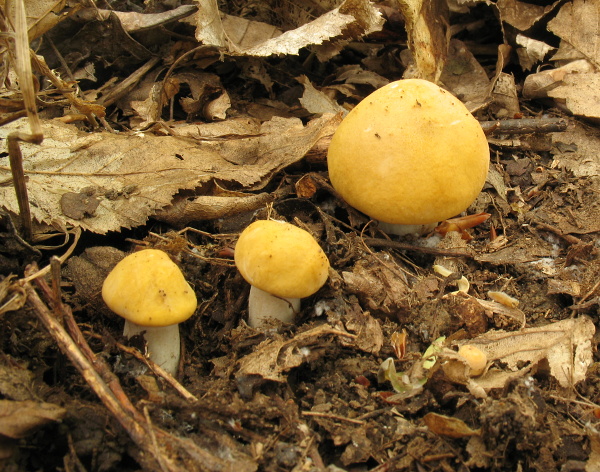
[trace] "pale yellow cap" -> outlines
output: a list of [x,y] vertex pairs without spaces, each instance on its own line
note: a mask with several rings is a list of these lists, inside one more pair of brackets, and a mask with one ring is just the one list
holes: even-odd
[[114,312],[129,321],[138,325],[152,327],[167,326],[180,323],[186,320],[196,311],[197,301],[194,291],[187,282],[178,266],[173,262],[164,251],[153,249],[147,249],[132,254],[126,257],[117,264],[104,281],[102,289],[102,297],[109,308]]
[[246,281],[256,287],[275,296],[287,298],[303,298],[311,295],[320,289],[328,278],[329,262],[327,257],[315,239],[306,231],[288,223],[271,220],[260,220],[249,225],[241,234],[235,248],[235,262],[238,269]]
[[435,223],[457,215],[467,209],[479,194],[486,180],[489,164],[489,146],[479,123],[459,100],[433,83],[419,79],[407,79],[390,83],[365,98],[349,113],[336,130],[328,151],[328,166],[331,183],[347,203],[371,217],[386,223],[407,225]]

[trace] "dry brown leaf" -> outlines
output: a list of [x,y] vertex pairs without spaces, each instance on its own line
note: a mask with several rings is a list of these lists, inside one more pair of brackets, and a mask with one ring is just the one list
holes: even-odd
[[331,113],[335,114],[340,113],[344,116],[349,112],[334,100],[324,93],[316,89],[315,88],[307,77],[303,75],[296,79],[304,86],[304,92],[302,96],[299,100],[302,105],[308,112],[312,114]]
[[557,380],[562,387],[569,387],[585,379],[587,369],[592,361],[592,351],[591,340],[595,332],[595,326],[590,318],[584,316],[576,319],[568,319],[544,326],[523,329],[515,332],[492,331],[470,340],[462,341],[456,344],[466,343],[474,345],[486,353],[488,360],[507,367],[502,372],[493,367],[480,377],[475,378],[471,381],[486,390],[504,387],[506,381],[518,376],[525,375],[541,361],[545,359],[549,365],[551,375]]
[[0,317],[5,313],[11,311],[15,311],[23,307],[26,301],[26,293],[22,286],[16,283],[12,283],[12,281],[16,276],[11,274],[0,281]]
[[463,42],[453,39],[450,43],[448,50],[448,57],[440,78],[443,85],[462,101],[469,110],[473,112],[484,106],[490,100],[490,81],[485,70],[479,63]]
[[555,34],[581,52],[598,67],[600,67],[600,31],[598,28],[600,21],[600,2],[596,1],[574,0],[564,4],[560,9],[556,17],[548,23],[548,29]]
[[588,436],[590,441],[591,451],[585,466],[585,472],[600,472],[600,436],[599,432],[595,427],[590,424],[586,424],[586,429],[588,429]]
[[[227,48],[229,53],[263,57],[279,54],[297,54],[301,48],[313,45],[320,45],[327,41],[356,39],[364,35],[381,30],[383,23],[383,19],[379,11],[367,0],[346,0],[342,5],[295,29],[279,34],[277,29],[264,24],[231,18],[223,20],[216,9],[216,1],[198,2],[199,10],[196,16],[196,38],[205,44],[210,44]],[[236,43],[233,38],[241,42]]]
[[52,421],[60,421],[66,413],[66,409],[54,404],[41,402],[29,401],[22,401],[0,400],[0,435],[15,439],[22,438],[30,434],[33,429],[44,425]]
[[[170,204],[174,195],[181,189],[194,189],[214,179],[246,188],[258,189],[266,185],[273,174],[302,158],[318,140],[328,121],[335,117],[328,115],[309,122],[305,127],[299,119],[276,118],[261,125],[259,138],[248,138],[250,152],[241,153],[243,160],[232,162],[227,161],[218,150],[207,146],[198,146],[197,141],[169,136],[158,136],[140,134],[127,136],[107,133],[87,134],[79,132],[75,127],[56,122],[47,122],[44,128],[45,141],[43,146],[23,145],[24,163],[34,220],[48,224],[73,225],[99,233],[134,227],[145,223],[150,216]],[[66,216],[61,205],[61,196],[69,192],[86,195],[99,201],[96,211],[77,220]],[[13,186],[0,186],[0,202],[8,211],[19,213]],[[11,182],[8,157],[0,157],[0,181]],[[28,125],[24,119],[0,128],[0,137]]]
[[519,33],[516,37],[516,43],[522,47],[516,49],[522,68],[527,71],[532,69],[537,64],[545,59],[550,52],[556,49],[541,41],[533,39]]
[[520,113],[519,97],[514,77],[512,74],[508,74],[501,72],[498,76],[493,89],[491,109],[492,109],[496,118],[513,118],[516,114]]
[[96,8],[87,8],[77,11],[77,17],[79,20],[96,21],[100,19],[104,21],[109,20],[110,16],[114,14],[119,20],[124,30],[129,33],[138,32],[162,26],[194,14],[197,8],[192,5],[181,5],[179,7],[159,13],[142,13],[127,11],[119,11]]
[[533,98],[543,98],[548,97],[550,92],[555,88],[560,85],[566,76],[570,74],[578,74],[594,72],[594,67],[588,60],[580,59],[553,69],[549,69],[533,74],[528,75],[525,80],[522,93],[524,98],[530,99]]
[[[554,148],[557,150],[568,146],[570,152],[564,152],[554,151],[554,158],[558,167],[566,169],[571,172],[577,177],[591,177],[600,175],[600,132],[576,122],[574,122],[566,131],[552,134]],[[594,220],[588,212],[582,222],[586,226],[591,224],[598,229],[598,224],[594,224]],[[588,207],[585,212],[594,210]]]
[[477,301],[486,311],[493,320],[497,327],[503,327],[512,326],[520,328],[524,328],[526,321],[526,316],[524,312],[515,307],[508,307],[496,301],[477,299]]
[[[352,272],[346,271],[342,272],[342,276],[347,289],[351,293],[356,294],[366,308],[372,312],[389,314],[408,309],[408,298],[410,290],[404,275],[391,256],[383,265],[381,260],[372,255],[358,261],[352,269]],[[378,257],[386,257],[383,253]]]
[[430,412],[423,417],[423,420],[431,432],[444,436],[455,438],[461,438],[475,436],[480,434],[480,430],[475,430],[466,425],[462,420],[455,418]]
[[31,400],[35,398],[33,386],[34,382],[34,374],[26,368],[15,362],[15,360],[7,356],[7,358],[0,363],[0,394],[5,398],[20,401]]
[[239,381],[248,377],[257,376],[264,380],[269,380],[279,382],[285,382],[286,378],[284,373],[310,360],[315,360],[323,355],[331,343],[331,337],[342,336],[354,337],[350,334],[336,329],[331,326],[324,324],[298,334],[291,339],[268,339],[259,344],[252,353],[240,359],[236,377]]
[[185,227],[191,222],[195,221],[210,220],[228,217],[245,212],[253,211],[264,207],[269,203],[273,201],[275,197],[268,193],[261,193],[257,194],[253,194],[234,196],[202,196],[187,198],[177,198],[172,205],[158,211],[154,218],[179,228]]
[[[61,21],[65,19],[71,14],[80,8],[78,7],[65,11],[67,0],[23,0],[27,16],[28,34],[30,42],[40,37]],[[14,1],[1,0],[0,3],[8,18],[14,18]]]
[[345,312],[342,321],[344,328],[349,332],[356,336],[353,338],[340,338],[340,344],[344,346],[352,346],[365,352],[372,354],[378,354],[384,343],[384,337],[382,329],[378,321],[368,312],[361,310],[358,304],[351,304]]
[[554,98],[557,103],[562,105],[572,114],[589,118],[600,119],[600,96],[597,94],[600,89],[600,72],[591,72],[593,73],[571,74],[566,75],[563,80],[559,85],[548,92],[548,96]]
[[527,30],[553,10],[560,1],[556,1],[552,4],[543,6],[517,0],[499,0],[496,4],[500,15],[501,20],[521,31]]

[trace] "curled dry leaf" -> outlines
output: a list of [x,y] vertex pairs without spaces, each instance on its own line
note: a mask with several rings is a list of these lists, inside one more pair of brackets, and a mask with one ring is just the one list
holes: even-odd
[[310,360],[314,360],[322,356],[331,346],[331,337],[342,337],[355,338],[355,336],[325,324],[300,333],[291,339],[267,339],[257,346],[254,352],[240,359],[236,377],[239,386],[250,377],[258,377],[263,380],[282,382],[286,380],[284,373]]
[[423,419],[430,431],[436,434],[453,438],[461,438],[479,435],[481,430],[474,430],[467,425],[462,420],[455,418],[430,412],[423,417]]
[[568,319],[544,326],[523,329],[515,332],[491,331],[476,338],[459,343],[466,343],[476,346],[487,355],[488,361],[507,367],[503,372],[491,367],[483,376],[472,380],[479,386],[487,390],[494,388],[503,388],[506,381],[526,374],[543,360],[548,362],[551,374],[562,387],[569,387],[584,379],[588,368],[592,361],[592,349],[591,340],[595,332],[595,326],[590,318],[583,316],[576,319]]
[[410,289],[405,276],[400,268],[391,257],[382,263],[381,257],[386,257],[380,253],[379,257],[369,256],[357,262],[351,272],[347,271],[341,273],[348,290],[352,293],[356,294],[367,309],[374,313],[382,313],[387,315],[408,310]]
[[[263,57],[280,54],[297,54],[301,48],[313,45],[320,45],[327,41],[356,39],[373,32],[381,30],[384,21],[379,11],[367,0],[345,1],[337,8],[322,15],[314,20],[295,29],[282,33],[272,26],[262,23],[227,17],[222,21],[220,12],[216,9],[216,2],[199,2],[199,11],[195,17],[196,25],[196,39],[201,42],[227,48],[229,53]],[[240,31],[246,32],[240,36]],[[250,32],[254,38],[250,38]],[[257,36],[261,41],[255,39]]]
[[556,17],[549,21],[548,26],[549,30],[567,42],[586,56],[591,61],[600,67],[600,33],[598,29],[598,25],[600,21],[600,3],[592,1],[580,0],[573,0],[562,5]]
[[17,276],[9,275],[0,281],[0,316],[9,311],[15,311],[23,307],[26,301],[26,295],[22,286],[11,281]]

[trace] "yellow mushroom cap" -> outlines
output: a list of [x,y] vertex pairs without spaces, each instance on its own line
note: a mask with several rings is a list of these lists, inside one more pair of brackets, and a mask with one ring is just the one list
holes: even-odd
[[102,289],[102,297],[109,308],[114,312],[129,321],[140,326],[156,327],[173,325],[185,321],[194,313],[197,306],[197,300],[194,291],[187,282],[178,266],[173,262],[164,251],[153,249],[146,249],[127,256],[117,264],[104,281]]
[[287,298],[303,298],[311,295],[321,288],[328,278],[329,260],[315,239],[306,231],[288,223],[270,220],[260,220],[251,224],[241,233],[235,248],[235,262],[238,269],[245,280],[252,285],[275,296]]
[[464,358],[471,370],[471,376],[477,376],[481,375],[484,371],[487,364],[487,357],[486,353],[479,348],[473,345],[468,344],[464,344],[459,347],[458,351],[458,355]]
[[373,218],[387,223],[408,225],[433,223],[447,219],[464,211],[476,198],[485,183],[489,165],[489,146],[479,123],[459,100],[433,83],[419,79],[407,79],[390,83],[365,98],[347,115],[334,134],[328,152],[328,168],[332,185],[350,205]]

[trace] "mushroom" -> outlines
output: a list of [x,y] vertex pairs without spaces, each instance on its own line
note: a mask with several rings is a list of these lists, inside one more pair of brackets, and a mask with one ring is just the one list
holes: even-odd
[[249,298],[249,315],[248,324],[253,327],[261,328],[267,326],[267,319],[277,319],[284,323],[291,323],[300,309],[300,299],[312,295],[322,287],[328,277],[329,263],[327,257],[317,242],[310,233],[289,223],[272,220],[260,220],[251,224],[241,233],[235,248],[234,262],[242,276],[251,286]]
[[345,118],[336,130],[329,147],[327,160],[331,183],[348,204],[382,223],[385,230],[398,234],[417,232],[423,227],[427,231],[441,221],[465,211],[479,194],[485,182],[489,165],[489,147],[484,133],[479,123],[457,98],[433,83],[419,79],[407,79],[393,82],[379,89],[360,102]]
[[145,249],[127,256],[118,263],[105,279],[102,289],[102,296],[109,309],[125,319],[124,336],[143,335],[146,342],[149,358],[166,371],[173,375],[177,372],[180,358],[180,337],[178,324],[188,319],[195,312],[197,301],[194,291],[186,281],[182,272],[164,251],[153,249]]
[[464,344],[459,347],[458,351],[458,355],[462,357],[468,366],[470,370],[470,375],[474,377],[482,374],[485,370],[487,363],[487,357],[486,353],[476,346],[469,344]]

